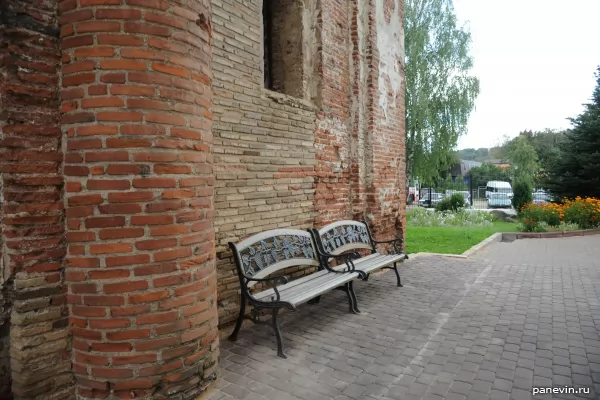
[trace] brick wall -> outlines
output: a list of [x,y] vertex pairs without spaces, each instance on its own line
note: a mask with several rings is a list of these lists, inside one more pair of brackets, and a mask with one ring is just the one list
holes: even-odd
[[[12,392],[17,399],[40,398],[67,398],[71,392],[72,377],[68,355],[68,325],[61,271],[64,252],[64,222],[62,162],[62,140],[59,119],[58,71],[60,60],[56,1],[17,0],[0,3],[1,24],[0,41],[0,168],[2,187],[2,261],[0,265],[4,311],[0,329],[0,347],[6,346],[6,336],[10,330]],[[5,374],[8,368],[5,349],[0,351],[1,373]],[[0,378],[0,390],[10,389],[5,375]],[[0,398],[7,398],[4,390]],[[5,319],[10,313],[10,323]]]
[[404,203],[404,109],[402,1],[287,0],[278,4],[279,21],[274,33],[293,37],[295,52],[285,52],[285,37],[279,36],[281,59],[301,58],[282,73],[299,77],[289,84],[273,87],[287,95],[264,89],[262,0],[191,0],[186,2],[159,0],[11,0],[0,4],[0,293],[0,398],[24,399],[117,398],[143,397],[192,399],[215,378],[218,353],[217,321],[224,326],[238,313],[238,284],[226,243],[264,230],[283,227],[306,228],[345,218],[373,215],[375,232],[384,237],[402,231]]
[[[380,28],[386,29],[385,34],[400,39],[402,26],[378,23],[375,0],[349,1],[303,1],[303,9],[293,0],[278,3],[275,34],[279,36],[286,25],[293,36],[292,44],[302,38],[302,59],[291,72],[305,78],[294,80],[293,90],[289,93],[282,84],[273,88],[294,96],[276,93],[263,88],[263,50],[262,1],[250,0],[213,1],[214,23],[213,53],[214,57],[214,116],[216,191],[215,197],[218,282],[219,324],[226,324],[235,317],[238,307],[238,283],[227,244],[263,230],[286,227],[303,228],[322,225],[340,219],[362,219],[365,214],[375,216],[374,227],[379,237],[389,238],[396,233],[401,233],[404,185],[403,155],[404,147],[403,123],[404,115],[403,81],[389,80],[388,71],[398,71],[403,62],[403,46],[387,43],[395,50],[386,54],[380,81],[377,34]],[[394,13],[400,18],[401,7],[388,1],[384,7],[388,17]],[[282,12],[302,14],[286,18],[293,23],[278,24]],[[282,68],[272,71],[280,78]],[[298,64],[302,64],[302,75],[297,72]],[[296,21],[302,21],[301,35]]]
[[61,3],[62,64],[62,129],[67,138],[64,169],[68,251],[66,276],[72,328],[73,366],[79,398],[119,398],[142,397],[194,399],[215,376],[218,351],[216,299],[216,277],[214,262],[211,79],[211,8],[208,0],[197,0],[184,3],[146,0],[113,1],[109,0],[66,0]]

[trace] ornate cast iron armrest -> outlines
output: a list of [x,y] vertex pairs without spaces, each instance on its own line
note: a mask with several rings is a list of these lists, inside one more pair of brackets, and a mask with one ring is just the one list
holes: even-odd
[[393,244],[394,250],[398,255],[402,253],[399,247],[397,247],[403,243],[403,239],[399,238],[395,238],[390,240],[380,241],[373,239],[373,243],[376,245],[381,244]]
[[323,252],[317,248],[317,252],[321,257],[326,258],[330,258],[341,259],[346,265],[348,269],[345,271],[338,271],[330,267],[326,261],[324,263],[325,268],[330,272],[341,274],[343,273],[354,272],[358,273],[362,279],[366,278],[366,274],[362,271],[357,271],[353,262],[354,259],[359,259],[361,255],[357,252],[353,252],[344,254],[335,255]]
[[276,294],[277,298],[271,298],[272,302],[277,302],[281,300],[280,294],[277,288],[277,282],[279,282],[283,285],[289,282],[289,278],[286,276],[277,276],[279,277],[267,278],[263,278],[261,279],[246,277],[247,281],[252,281],[261,283],[264,282],[272,282],[275,284],[272,288]]

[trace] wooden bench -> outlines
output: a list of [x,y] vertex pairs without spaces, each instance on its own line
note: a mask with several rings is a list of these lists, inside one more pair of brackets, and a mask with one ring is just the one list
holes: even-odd
[[[332,269],[328,265],[324,266],[319,260],[326,255],[317,247],[311,234],[306,231],[291,229],[277,229],[263,232],[252,236],[236,244],[229,242],[235,262],[240,282],[241,293],[239,314],[234,330],[228,339],[236,341],[245,316],[246,302],[253,306],[250,319],[255,323],[273,326],[277,340],[278,356],[286,358],[283,352],[283,343],[278,318],[278,311],[283,308],[295,311],[297,306],[308,302],[333,289],[342,288],[347,294],[350,312],[356,312],[356,297],[353,290],[352,281],[359,277],[367,278],[364,272],[354,272],[351,259],[360,256],[356,254],[328,255],[328,258],[334,257],[342,261],[342,265]],[[285,276],[268,277],[289,267],[316,268],[320,269],[292,281]],[[260,311],[272,309],[272,318],[270,322],[259,320]],[[255,289],[254,287],[258,283],[272,287]]]
[[[318,230],[314,228],[310,230],[319,252],[334,257],[352,251],[353,257],[347,260],[357,273],[364,275],[364,280],[368,280],[370,274],[381,269],[393,269],[396,275],[398,287],[402,287],[400,276],[397,265],[409,257],[401,251],[402,239],[396,238],[391,240],[379,241],[374,239],[367,223],[348,220],[344,220],[327,225]],[[377,245],[387,244],[392,246],[394,250],[391,254],[382,254],[377,249]],[[372,253],[363,257],[357,256],[356,250],[367,249]],[[328,265],[330,260],[325,257],[322,261],[323,265]]]

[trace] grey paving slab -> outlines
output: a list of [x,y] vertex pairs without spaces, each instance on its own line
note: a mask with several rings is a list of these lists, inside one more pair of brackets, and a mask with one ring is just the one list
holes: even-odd
[[[396,288],[393,273],[374,276],[368,281],[355,284],[361,315],[349,314],[344,293],[337,291],[323,296],[320,304],[302,306],[297,313],[285,313],[283,330],[287,359],[276,357],[274,336],[269,326],[249,326],[242,329],[237,342],[221,341],[220,382],[207,397],[213,399],[265,400],[390,399],[577,399],[600,398],[600,236],[572,238],[521,240],[510,243],[496,242],[466,260],[433,256],[420,257],[405,263],[402,269],[404,288]],[[586,389],[589,393],[563,393],[532,396],[533,386],[544,387]]]

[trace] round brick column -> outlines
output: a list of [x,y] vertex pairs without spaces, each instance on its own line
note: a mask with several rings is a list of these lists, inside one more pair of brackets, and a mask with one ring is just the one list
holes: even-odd
[[191,399],[196,397],[215,376],[218,347],[216,300],[216,275],[214,259],[211,85],[210,0],[167,1],[159,0],[64,0],[59,5],[63,59],[61,79],[62,125],[66,145],[64,166],[68,251],[66,270],[72,338],[73,366],[79,398],[122,398]]

